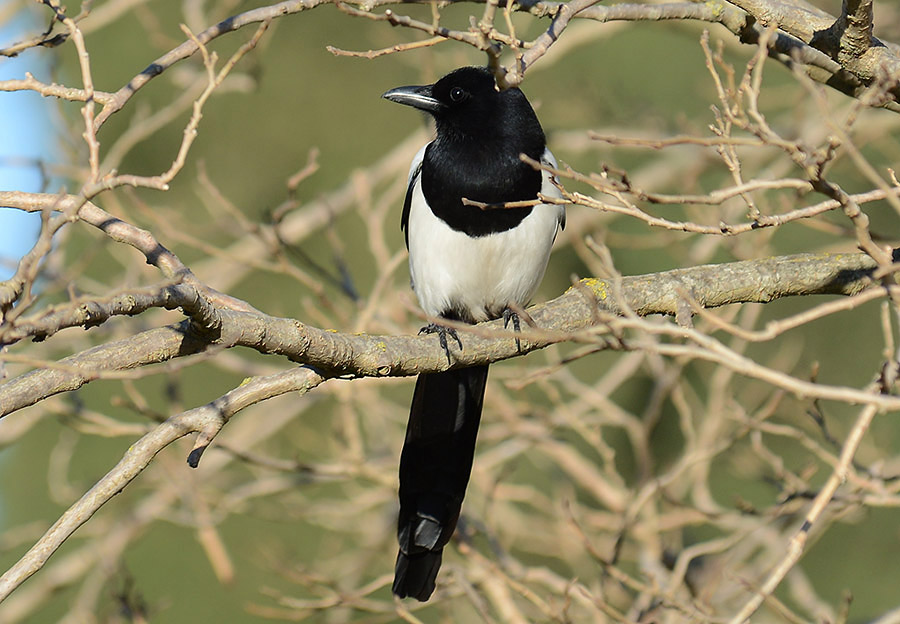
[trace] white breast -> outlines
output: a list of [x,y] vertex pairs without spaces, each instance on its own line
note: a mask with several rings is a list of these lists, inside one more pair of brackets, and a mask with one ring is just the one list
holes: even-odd
[[[475,238],[454,230],[432,213],[425,200],[419,175],[413,189],[408,224],[409,259],[412,285],[423,310],[430,316],[441,316],[451,310],[465,311],[470,318],[477,322],[499,317],[510,304],[525,306],[536,291],[545,271],[553,242],[559,229],[564,223],[564,206],[544,204],[533,207],[531,212],[518,226],[506,231]],[[561,197],[560,191],[550,182],[550,175],[545,171],[541,193],[548,196]],[[411,171],[411,179],[424,156],[424,147],[415,157]],[[541,160],[556,168],[556,161],[548,149]]]

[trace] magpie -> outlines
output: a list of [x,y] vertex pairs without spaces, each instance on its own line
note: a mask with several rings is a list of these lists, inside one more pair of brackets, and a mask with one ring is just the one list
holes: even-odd
[[[429,113],[435,120],[435,138],[415,155],[410,170],[401,221],[408,251],[412,287],[424,312],[432,318],[474,323],[501,318],[518,328],[518,318],[512,311],[528,304],[542,279],[557,231],[566,225],[563,205],[542,204],[508,207],[504,204],[537,200],[539,195],[562,197],[550,174],[522,161],[520,154],[555,168],[557,163],[547,148],[542,128],[526,96],[517,88],[499,90],[488,68],[463,66],[430,85],[397,87],[383,94],[386,99]],[[425,601],[432,595],[444,548],[455,530],[471,471],[488,370],[485,365],[417,376],[400,464],[398,537],[399,547],[392,593]],[[449,361],[448,332],[463,347],[454,330],[432,324],[421,331],[438,334]]]

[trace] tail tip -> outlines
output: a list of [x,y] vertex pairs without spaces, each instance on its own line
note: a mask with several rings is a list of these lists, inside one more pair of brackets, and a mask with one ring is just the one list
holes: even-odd
[[412,555],[408,555],[399,551],[395,569],[395,576],[392,588],[392,593],[400,598],[412,597],[422,602],[427,601],[434,592],[436,577],[441,564],[442,556],[442,551],[438,550]]

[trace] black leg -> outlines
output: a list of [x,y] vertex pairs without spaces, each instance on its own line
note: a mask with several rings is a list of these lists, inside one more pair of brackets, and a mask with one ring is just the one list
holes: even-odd
[[450,354],[447,337],[448,333],[456,342],[461,352],[463,348],[461,341],[456,330],[451,328],[432,323],[420,329],[419,334],[438,334],[440,344],[447,358],[448,364],[452,364]]
[[[514,331],[520,334],[520,320],[517,313],[509,308],[504,308],[502,315],[504,322],[504,329],[506,329],[511,321],[512,321]],[[518,335],[515,339],[517,350],[521,354],[521,343]]]

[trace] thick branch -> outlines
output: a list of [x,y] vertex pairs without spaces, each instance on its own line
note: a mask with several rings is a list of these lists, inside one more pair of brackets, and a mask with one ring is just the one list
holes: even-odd
[[217,333],[221,323],[218,310],[193,287],[183,284],[167,284],[160,287],[151,287],[124,292],[99,299],[83,299],[69,304],[57,305],[35,316],[18,319],[7,327],[0,324],[0,344],[9,345],[29,337],[37,341],[45,339],[65,328],[80,327],[87,329],[100,325],[113,316],[127,315],[133,316],[152,308],[162,308],[170,310],[180,308],[194,320],[201,332]]
[[873,43],[873,26],[874,19],[873,0],[843,0],[842,15],[838,21],[845,24],[841,44],[842,51],[846,54],[857,58],[866,53]]
[[12,379],[0,387],[0,416],[4,416],[23,407],[27,407],[57,393],[74,390],[99,377],[106,371],[123,371],[201,352],[209,346],[208,341],[187,331],[191,323],[186,322],[179,325],[149,330],[121,340],[95,347],[59,361],[54,366],[33,371]]
[[[726,0],[731,4],[744,10],[764,26],[774,26],[827,55],[839,63],[843,71],[849,73],[866,86],[870,86],[887,77],[900,75],[900,56],[896,47],[887,45],[871,35],[872,19],[872,4],[870,0],[847,0],[843,3],[842,14],[836,18],[799,0],[786,1],[778,0]],[[900,99],[897,85],[887,85],[895,100]],[[835,73],[835,79],[840,81],[844,78]]]
[[[259,313],[220,309],[221,326],[217,338],[195,335],[189,322],[152,330],[68,357],[53,367],[31,371],[0,386],[0,417],[60,392],[76,389],[107,371],[126,370],[214,348],[248,347],[263,353],[276,354],[313,367],[327,375],[384,376],[405,376],[448,369],[445,353],[430,336],[375,336],[338,333],[305,325],[295,320],[274,317]],[[784,297],[817,294],[853,295],[871,285],[876,263],[865,254],[804,254],[699,267],[620,279],[622,283],[587,277],[558,298],[528,310],[535,327],[521,334],[521,354],[574,338],[573,334],[597,324],[599,313],[624,314],[621,302],[638,315],[664,314],[673,316],[683,311],[690,301],[707,309],[734,303],[763,303]],[[512,332],[503,332],[501,320],[476,326],[459,328],[466,332],[463,351],[453,351],[453,368],[489,363],[520,355]],[[887,398],[881,401],[894,402],[900,409],[900,399]]]

